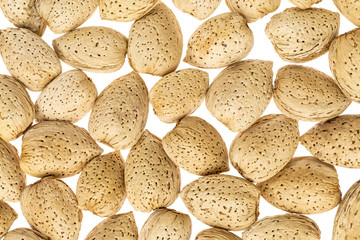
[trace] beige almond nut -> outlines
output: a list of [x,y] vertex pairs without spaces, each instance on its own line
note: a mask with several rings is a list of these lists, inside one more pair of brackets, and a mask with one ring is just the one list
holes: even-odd
[[261,195],[272,205],[280,209],[288,212],[304,214],[314,214],[326,212],[336,207],[341,200],[341,192],[339,186],[339,181],[336,169],[332,166],[321,161],[314,157],[295,157],[283,169],[272,178],[257,185],[261,191]]
[[298,8],[288,8],[282,12],[273,16],[267,25],[265,31],[266,34],[274,46],[275,50],[282,59],[289,62],[298,63],[308,62],[319,57],[327,52],[332,41],[338,36],[340,24],[340,17],[339,13],[320,8],[310,8],[305,10]]
[[164,151],[161,140],[157,137],[146,130],[136,144],[131,149],[126,160],[125,175],[125,187],[128,200],[133,208],[137,211],[145,212],[149,212],[155,209],[163,207],[167,207],[174,203],[177,198],[180,191],[181,178],[179,168],[171,160]]
[[360,104],[360,86],[359,82],[360,74],[360,70],[358,66],[360,65],[360,29],[355,29],[351,31],[337,37],[332,43],[330,47],[329,54],[329,65],[336,82],[347,97]]
[[311,8],[312,5],[316,4],[321,2],[323,0],[288,0],[296,6],[301,9],[306,9]]
[[161,121],[168,123],[173,123],[192,113],[200,106],[204,99],[207,90],[209,86],[209,76],[206,72],[196,69],[190,69],[190,68],[174,72],[167,75],[160,79],[152,88],[149,95],[151,104],[152,104],[155,115],[157,115]]
[[222,68],[239,61],[247,56],[253,47],[254,41],[254,37],[252,31],[247,25],[246,19],[241,14],[231,12],[233,13],[224,13],[216,16],[209,19],[199,26],[191,36],[188,45],[186,56],[184,60],[187,63],[196,67],[208,69]]
[[223,229],[217,228],[212,228],[201,231],[196,237],[195,240],[242,240],[241,238],[230,232]]
[[234,140],[230,149],[230,160],[235,169],[242,175],[248,179],[255,182],[262,182],[269,179],[282,170],[286,166],[293,156],[297,148],[299,140],[299,129],[298,122],[281,114],[271,114],[261,118],[245,131],[239,133]]
[[181,60],[183,45],[183,37],[179,23],[172,11],[165,4],[161,2],[154,7],[149,13],[134,22],[130,30],[129,37],[129,42],[128,53],[129,63],[135,72],[150,74],[159,76],[163,76],[176,70]]
[[343,115],[333,119],[319,123],[302,135],[300,139],[301,144],[313,155],[320,160],[332,165],[349,168],[360,168],[360,115]]
[[124,214],[114,215],[104,220],[95,227],[88,235],[84,240],[107,240],[114,239],[134,240],[138,240],[138,230],[133,213],[129,212]]
[[216,174],[199,178],[184,187],[180,195],[185,205],[193,216],[204,223],[211,226],[235,231],[239,231],[245,229],[255,223],[259,214],[258,207],[259,209],[260,192],[257,187],[245,179],[229,175],[222,175]]
[[123,66],[127,52],[127,38],[119,32],[110,28],[98,26],[92,26],[90,27],[85,27],[74,30],[54,40],[53,41],[53,46],[57,54],[62,61],[71,66],[82,70],[97,73],[109,73],[117,71]]
[[0,51],[4,63],[10,73],[11,74],[28,88],[33,91],[42,91],[48,83],[61,73],[62,69],[60,61],[51,47],[36,34],[27,29],[21,28],[8,28],[0,31]]
[[174,5],[181,11],[185,13],[187,13],[196,18],[200,20],[203,20],[209,17],[218,7],[221,2],[221,0],[200,0],[202,1],[196,0],[173,0]]
[[255,121],[259,119],[269,104],[272,97],[273,85],[273,70],[272,72],[273,63],[269,61],[255,60],[246,60],[234,64],[228,67],[219,74],[214,80],[210,86],[206,95],[206,107],[215,118],[222,123],[232,131],[237,132],[243,131],[252,125]]
[[30,126],[31,126],[35,117],[35,110],[34,105],[28,93],[22,84],[12,77],[5,75],[0,75],[0,130],[0,137],[6,141],[10,141],[14,140],[20,136]]
[[254,224],[249,228],[242,233],[243,240],[261,240],[265,239],[270,240],[286,239],[301,240],[320,240],[321,234],[320,230],[317,224],[311,219],[305,216],[300,215],[296,214],[284,214],[286,215],[281,215],[266,217],[260,220]]
[[119,150],[108,154],[96,157],[87,164],[83,170],[78,180],[76,194],[79,204],[79,208],[83,210],[88,210],[101,217],[108,217],[117,213],[122,206],[126,198],[125,183],[124,179],[125,163]]
[[341,13],[351,22],[358,27],[360,27],[360,2],[356,0],[333,0],[334,3]]
[[4,236],[4,240],[49,240],[49,238],[37,231],[32,229],[22,228],[18,228],[9,232]]
[[226,3],[229,8],[232,12],[236,12],[243,15],[249,23],[254,22],[275,11],[279,8],[281,1],[282,0],[226,0]]
[[102,91],[96,101],[90,116],[88,128],[91,135],[94,139],[110,146],[118,150],[126,149],[131,147],[138,141],[142,134],[146,124],[149,111],[149,100],[147,87],[142,78],[136,73],[133,72],[115,80]]
[[169,209],[162,208],[157,210],[152,213],[144,224],[140,232],[139,236],[139,240],[153,240],[166,239],[189,240],[190,238],[192,229],[192,225],[190,217],[186,214],[182,213]]
[[26,28],[41,36],[42,36],[46,28],[46,22],[41,18],[36,9],[35,4],[36,0],[0,0],[0,6],[6,18],[17,27],[22,28]]
[[95,102],[97,95],[97,90],[95,85],[92,81],[86,74],[79,70],[72,70],[61,74],[46,86],[36,101],[35,105],[36,117],[37,121],[52,120],[62,120],[72,122],[76,122],[83,118],[91,109]]
[[46,177],[27,187],[21,196],[21,206],[22,212],[31,227],[45,235],[52,240],[62,240],[66,239],[73,240],[77,240],[80,232],[82,217],[82,213],[80,209],[78,209],[78,205],[76,197],[72,190],[63,181],[55,179],[52,177]]
[[31,176],[38,177],[52,176],[60,178],[69,177],[80,173],[87,163],[93,158],[101,154],[103,151],[90,136],[88,132],[84,129],[64,121],[45,121],[31,127],[24,135],[22,143],[22,150],[20,160],[20,166],[23,171]]
[[1,200],[0,201],[0,238],[2,238],[8,231],[18,216],[14,209],[8,204],[5,202]]
[[307,121],[321,121],[333,118],[341,114],[351,104],[351,100],[347,98],[331,77],[313,68],[297,65],[290,65],[283,67],[278,71],[275,81],[275,86],[273,94],[275,103],[281,112],[288,116],[298,120]]

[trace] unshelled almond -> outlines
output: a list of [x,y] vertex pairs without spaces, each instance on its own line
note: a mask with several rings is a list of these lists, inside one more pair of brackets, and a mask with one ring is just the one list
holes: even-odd
[[238,13],[243,15],[249,23],[254,22],[273,12],[277,10],[280,5],[281,1],[282,0],[241,0],[243,1],[235,0],[226,0],[226,3],[230,10],[234,12],[238,12]]
[[37,231],[32,229],[22,228],[18,228],[8,232],[4,237],[4,240],[49,240],[49,238]]
[[333,0],[334,3],[339,10],[347,19],[358,27],[360,27],[360,2],[356,0]]
[[309,8],[313,5],[321,2],[323,0],[288,0],[299,8],[301,9],[305,9]]
[[1,200],[0,201],[0,238],[2,238],[8,231],[18,216],[14,209],[8,204],[5,202]]
[[219,5],[221,1],[222,0],[204,0],[200,1],[196,0],[173,0],[174,5],[180,10],[191,15],[196,18],[200,20],[203,20],[207,18],[216,10]]
[[223,229],[217,228],[212,228],[201,231],[196,237],[195,240],[242,240],[241,238],[230,232]]

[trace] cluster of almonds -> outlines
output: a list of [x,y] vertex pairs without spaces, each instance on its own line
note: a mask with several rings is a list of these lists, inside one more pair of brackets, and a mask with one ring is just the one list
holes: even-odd
[[[193,68],[176,71],[181,59],[183,39],[179,23],[170,9],[158,0],[0,0],[0,5],[5,15],[17,28],[1,29],[0,34],[0,54],[11,76],[0,75],[0,236],[7,240],[78,240],[83,209],[106,218],[88,234],[85,240],[154,240],[158,239],[189,240],[191,233],[191,221],[188,215],[167,208],[180,196],[191,214],[204,223],[214,227],[199,233],[195,239],[240,240],[227,230],[245,230],[242,235],[243,240],[287,239],[320,240],[320,230],[314,221],[300,214],[323,213],[339,205],[333,231],[333,240],[360,239],[360,222],[357,215],[360,210],[360,182],[355,183],[342,200],[337,172],[333,165],[350,168],[360,168],[360,115],[340,115],[353,101],[360,102],[360,28],[339,36],[340,17],[338,13],[319,8],[310,8],[320,0],[290,0],[298,7],[288,9],[272,17],[265,30],[279,56],[288,62],[299,63],[310,61],[329,51],[329,63],[335,79],[315,69],[299,65],[289,65],[279,69],[273,86],[272,62],[260,60],[241,60],[249,54],[254,42],[253,34],[247,23],[255,21],[279,8],[280,0],[226,0],[231,11],[206,20],[191,36],[184,61],[198,68],[226,68],[209,84],[209,75],[204,71]],[[229,151],[217,130],[202,118],[190,116],[204,100],[210,113],[232,131],[239,132]],[[222,0],[173,0],[175,6],[199,19],[207,19],[215,10]],[[96,87],[83,71],[105,73],[118,71],[124,63],[126,54],[134,71],[115,80],[98,96]],[[134,21],[128,38],[113,29],[102,27],[80,27],[93,13],[99,4],[102,19],[117,21]],[[178,124],[162,140],[145,129],[150,102],[160,121]],[[360,27],[360,1],[334,0],[341,13],[356,25]],[[139,234],[132,212],[116,215],[127,197],[135,211],[152,212]],[[33,229],[18,229],[8,232],[18,214],[4,201],[20,201],[23,214]],[[290,213],[258,220],[260,195],[274,206]],[[55,33],[66,33],[53,41],[53,49],[40,38],[47,26]],[[180,189],[180,168],[201,177]],[[139,73],[153,74],[162,77],[149,92]],[[322,121],[300,137],[298,121]],[[79,174],[76,194],[60,179]],[[261,117],[272,98],[283,114],[272,114]],[[299,141],[314,155],[294,158]],[[88,131],[73,124],[86,115],[91,109]],[[23,134],[21,157],[9,142]],[[229,158],[232,165],[244,178],[222,174],[229,170]],[[42,92],[34,105],[25,89]],[[26,187],[26,174],[43,179]],[[116,150],[106,155],[96,141],[110,146]],[[77,69],[62,73],[60,60]],[[125,163],[119,150],[131,148]],[[32,126],[34,118],[38,123]]]

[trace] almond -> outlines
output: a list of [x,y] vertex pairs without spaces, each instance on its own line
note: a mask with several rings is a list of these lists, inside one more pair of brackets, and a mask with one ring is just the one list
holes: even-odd
[[321,2],[323,0],[288,0],[299,8],[301,9],[305,9],[309,8],[313,5]]
[[255,60],[246,60],[234,64],[228,67],[219,74],[214,80],[210,86],[206,95],[206,107],[214,117],[228,127],[231,131],[238,132],[243,131],[252,125],[263,113],[269,104],[272,97],[272,91],[273,87],[272,83],[273,79],[273,70],[272,72],[273,63],[269,61]]
[[52,48],[36,34],[27,29],[23,29],[8,28],[0,31],[0,51],[4,63],[10,73],[32,91],[42,91],[48,83],[61,73],[62,70],[60,62]]
[[176,127],[163,138],[163,142],[164,150],[173,161],[181,168],[191,173],[204,176],[206,175],[220,173],[229,171],[228,154],[226,145],[221,136],[215,128],[203,119],[189,116],[184,118],[177,123]]
[[161,207],[168,207],[177,199],[180,189],[180,173],[179,169],[166,154],[163,148],[161,140],[146,130],[136,144],[132,147],[126,160],[125,175],[125,186],[129,202],[136,211],[148,212]]
[[219,5],[221,1],[222,0],[204,0],[200,1],[196,0],[173,0],[174,5],[181,11],[182,11],[189,14],[194,17],[200,20],[203,20],[207,18],[216,10]]
[[124,177],[125,164],[120,152],[116,151],[108,154],[96,157],[89,162],[83,170],[78,180],[76,193],[79,204],[79,208],[83,210],[88,210],[101,217],[107,217],[116,214],[120,209],[126,199],[126,195]]
[[335,39],[332,43],[330,47],[329,56],[329,65],[336,82],[347,97],[360,104],[360,86],[358,83],[360,76],[360,70],[358,67],[360,63],[360,29],[355,29],[340,36]]
[[176,70],[181,60],[183,44],[183,38],[180,26],[173,12],[163,3],[159,3],[145,16],[135,21],[130,30],[129,37],[129,43],[128,52],[129,62],[132,68],[137,72],[150,74],[154,75],[163,76]]
[[257,185],[261,191],[262,196],[272,205],[282,210],[295,213],[310,214],[322,213],[330,210],[337,206],[341,199],[341,192],[339,188],[339,182],[336,170],[333,166],[322,162],[314,157],[295,157],[283,169],[272,178]]
[[20,240],[18,239],[25,240],[48,240],[48,238],[39,232],[35,230],[24,228],[18,228],[9,232],[4,236],[4,240]]
[[297,121],[280,114],[271,114],[261,118],[246,130],[238,134],[231,145],[230,152],[230,159],[232,164],[237,171],[249,180],[256,182],[261,182],[267,180],[272,177],[285,167],[294,154],[297,148],[299,140],[299,129]]
[[9,205],[1,200],[0,201],[0,238],[2,238],[8,231],[18,216],[14,209]]
[[232,233],[227,231],[223,229],[217,228],[210,228],[212,229],[207,229],[202,231],[196,236],[195,240],[241,240],[241,238]]
[[10,141],[14,140],[20,136],[29,126],[31,126],[35,117],[35,110],[34,105],[28,93],[25,89],[23,85],[14,78],[9,76],[0,74],[0,130],[0,137],[6,141]]
[[275,81],[274,96],[274,102],[280,110],[282,112],[288,116],[298,120],[309,121],[321,121],[333,118],[339,115],[351,104],[351,100],[346,97],[331,77],[313,68],[297,65],[289,65],[280,69],[277,74]]
[[144,224],[140,232],[139,240],[152,240],[167,239],[188,240],[190,239],[192,228],[191,220],[189,216],[185,214],[169,209],[162,208],[152,213]]
[[309,152],[320,160],[333,165],[350,168],[360,168],[360,115],[343,115],[324,122],[320,122],[303,135],[300,137],[301,144],[305,146]]
[[192,113],[200,106],[204,99],[207,90],[209,86],[209,76],[206,72],[196,69],[184,69],[179,71],[168,74],[157,82],[150,91],[150,101],[153,107],[154,113],[158,116],[160,120],[167,123],[171,123],[179,121],[182,118]]
[[84,240],[106,240],[114,239],[138,240],[138,231],[133,213],[129,212],[124,214],[114,215],[104,220],[93,229]]
[[254,43],[253,33],[247,25],[246,20],[243,16],[237,13],[224,13],[211,18],[198,27],[191,36],[188,45],[186,56],[184,60],[187,63],[196,67],[209,69],[214,68],[222,68],[241,60],[248,55],[252,48]]
[[254,22],[273,12],[277,10],[280,5],[281,1],[282,0],[240,0],[242,1],[236,0],[226,0],[227,5],[231,11],[236,12],[243,15],[249,23]]
[[256,221],[259,214],[258,209],[259,208],[260,192],[256,186],[242,178],[229,175],[220,175],[216,174],[199,178],[184,187],[181,193],[181,197],[184,203],[193,216],[204,223],[211,226],[237,231],[243,230],[251,225]]
[[358,27],[360,27],[360,2],[356,0],[333,0],[334,3],[341,13],[351,22]]
[[296,214],[284,214],[286,215],[281,215],[266,217],[260,220],[254,224],[248,229],[243,232],[242,236],[244,240],[261,240],[265,239],[270,240],[286,239],[301,240],[320,240],[321,234],[320,230],[316,223],[308,217]]
[[53,46],[60,59],[70,66],[86,71],[98,73],[108,73],[118,71],[124,64],[127,51],[127,38],[119,32],[107,27],[101,27],[94,26],[90,27],[83,27],[70,32],[58,38],[53,41]]
[[20,166],[23,171],[32,176],[38,177],[53,176],[61,178],[72,176],[79,173],[85,167],[86,163],[96,156],[100,155],[103,151],[90,136],[86,130],[67,122],[61,121],[44,121],[34,126],[25,133],[22,142],[22,152],[20,160]]
[[46,177],[27,187],[24,191],[21,197],[21,208],[24,216],[32,228],[42,233],[47,236],[52,240],[61,240],[66,239],[73,240],[78,239],[81,226],[82,216],[81,210],[78,210],[76,196],[72,191],[63,181],[55,179],[52,177]]
[[61,74],[46,86],[38,98],[35,104],[36,115],[37,121],[50,120],[61,120],[73,122],[77,122],[81,119],[90,111],[94,104],[97,96],[97,90],[95,85],[90,78],[88,78],[86,74],[79,70],[72,70]]
[[149,101],[147,88],[142,78],[136,73],[133,72],[129,74],[114,80],[111,84],[107,86],[99,96],[96,101],[90,116],[89,123],[89,132],[94,139],[110,146],[118,150],[129,148],[135,144],[141,136],[146,124],[149,110]]
[[282,12],[273,16],[267,25],[265,30],[266,34],[272,43],[276,51],[283,60],[290,62],[299,63],[311,61],[326,53],[329,49],[330,43],[338,36],[340,24],[340,14],[321,8],[310,8],[305,10],[297,8],[288,8]]

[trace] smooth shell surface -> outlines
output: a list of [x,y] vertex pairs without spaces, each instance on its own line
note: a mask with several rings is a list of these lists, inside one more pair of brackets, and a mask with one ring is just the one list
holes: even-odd
[[0,200],[0,238],[2,238],[8,231],[18,216],[14,209],[8,204],[5,202]]
[[196,236],[195,240],[242,240],[241,238],[230,232],[223,229],[217,228],[210,228],[212,229],[207,229],[202,231]]
[[203,20],[209,17],[217,8],[221,2],[221,0],[173,0],[174,5],[180,10],[191,15],[192,16],[200,20]]
[[360,2],[357,0],[333,0],[334,3],[341,13],[351,22],[358,27],[360,27]]
[[18,228],[8,232],[4,237],[4,240],[47,240],[50,238],[48,238],[39,232],[35,230],[31,229],[23,228]]

